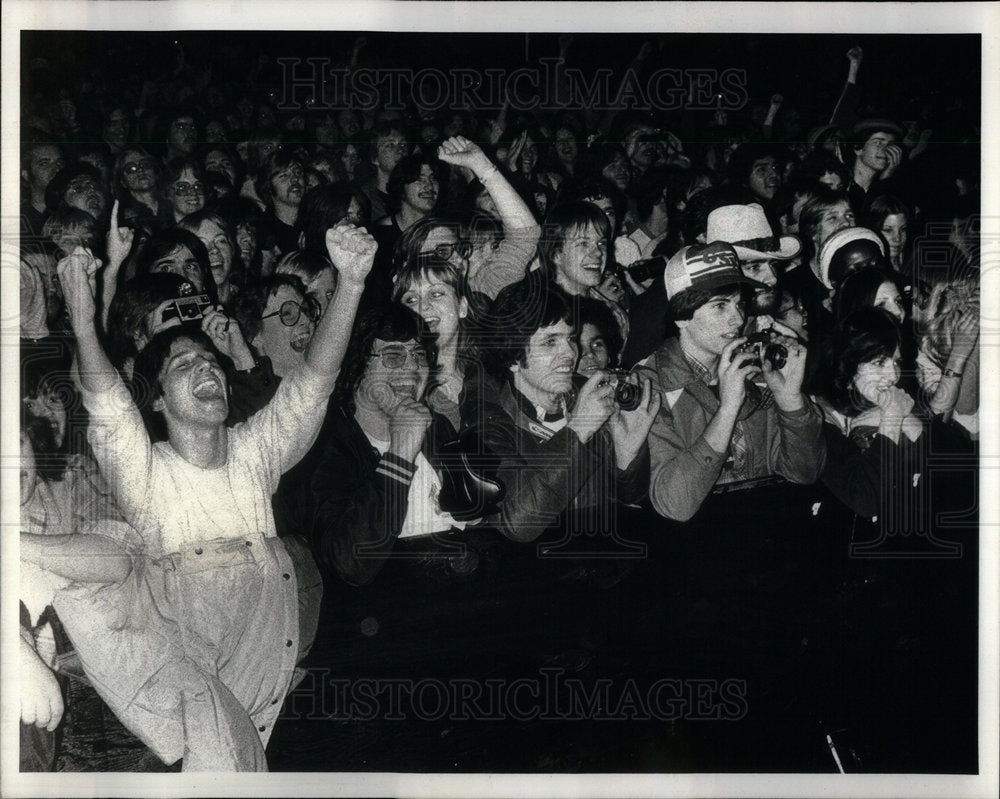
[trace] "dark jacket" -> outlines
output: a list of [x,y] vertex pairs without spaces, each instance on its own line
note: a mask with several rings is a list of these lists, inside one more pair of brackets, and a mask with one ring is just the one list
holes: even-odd
[[486,524],[496,525],[505,536],[515,541],[532,541],[554,526],[567,511],[606,506],[612,502],[635,503],[644,497],[648,483],[649,457],[645,446],[625,471],[617,469],[611,435],[604,427],[584,445],[568,426],[553,434],[528,415],[516,398],[511,384],[507,381],[496,395],[479,395],[480,408],[463,409],[463,419],[480,419],[475,426],[485,449],[500,460],[496,475],[506,490],[499,514],[485,519]]
[[[273,500],[278,535],[301,534],[308,540],[317,564],[325,580],[338,578],[351,585],[365,585],[372,581],[392,551],[407,515],[409,487],[416,470],[415,465],[388,452],[382,455],[373,447],[354,417],[331,400],[322,429],[309,453],[282,478]],[[453,436],[454,432],[447,420],[436,415],[425,439],[425,455],[431,461],[435,442]]]

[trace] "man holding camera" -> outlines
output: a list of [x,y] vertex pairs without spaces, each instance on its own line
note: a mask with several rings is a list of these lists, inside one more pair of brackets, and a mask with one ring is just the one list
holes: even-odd
[[[680,334],[668,340],[638,368],[641,373],[650,374],[664,401],[649,434],[651,463],[650,500],[661,516],[680,521],[691,519],[716,485],[779,475],[794,483],[812,483],[819,477],[825,457],[820,410],[801,392],[807,351],[798,341],[773,333],[766,341],[749,341],[742,333],[746,320],[745,293],[760,286],[742,274],[735,250],[726,242],[684,247],[667,262],[664,277],[669,308]],[[758,387],[751,378],[762,374],[766,388]]]
[[[626,503],[639,502],[646,490],[649,466],[647,434],[661,404],[649,381],[631,382],[624,392],[619,388],[624,377],[598,369],[582,385],[574,379],[579,352],[572,300],[556,289],[523,281],[503,289],[491,310],[497,330],[485,355],[499,391],[479,393],[468,410],[468,418],[476,418],[482,450],[498,459],[497,478],[506,490],[497,517],[486,521],[497,525],[504,535],[516,541],[532,541],[549,531],[570,512],[598,508],[605,519],[615,500]],[[564,529],[562,542],[578,528],[580,517]]]

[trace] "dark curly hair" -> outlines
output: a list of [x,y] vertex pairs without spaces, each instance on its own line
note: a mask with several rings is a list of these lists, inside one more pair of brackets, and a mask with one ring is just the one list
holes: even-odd
[[624,347],[624,340],[622,336],[620,327],[611,310],[604,302],[596,299],[584,297],[575,298],[578,312],[578,320],[581,331],[584,324],[592,324],[597,328],[606,346],[609,357],[609,366],[613,367],[618,365],[620,356]]
[[821,353],[821,367],[816,377],[815,393],[827,400],[832,407],[848,416],[854,416],[873,406],[854,389],[853,382],[860,365],[882,357],[892,358],[901,345],[900,329],[891,316],[880,308],[864,308],[856,311],[839,322],[824,343]]
[[305,284],[298,275],[286,273],[276,273],[249,283],[236,297],[232,307],[232,314],[238,323],[245,339],[248,343],[256,338],[262,327],[262,318],[268,299],[284,286],[293,289],[305,300],[308,296]]
[[376,339],[388,342],[418,341],[426,353],[433,377],[437,357],[436,334],[431,332],[416,313],[399,305],[392,304],[385,306],[374,306],[363,312],[356,320],[346,354],[341,366],[333,395],[335,399],[347,413],[353,413],[355,406],[355,392],[362,381],[370,360],[373,344]]
[[[168,433],[163,412],[153,410],[154,401],[163,395],[161,374],[174,342],[185,339],[201,345],[214,356],[227,375],[233,371],[232,361],[217,349],[209,336],[196,325],[185,324],[166,329],[154,335],[136,359],[131,386],[133,397],[145,423],[152,441],[167,440]],[[227,382],[227,394],[230,389]]]
[[[565,293],[551,285],[538,280],[525,279],[502,290],[495,300],[490,312],[491,328],[488,346],[483,346],[482,359],[484,364],[495,376],[504,381],[508,379],[511,365],[525,363],[531,337],[537,331],[564,321],[578,330],[573,304]],[[603,213],[595,209],[602,217]]]

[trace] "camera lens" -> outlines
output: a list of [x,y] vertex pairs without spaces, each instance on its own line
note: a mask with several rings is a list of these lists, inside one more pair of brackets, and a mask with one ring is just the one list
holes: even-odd
[[783,368],[787,361],[788,351],[784,345],[780,344],[770,344],[765,349],[764,356],[775,370],[779,370]]
[[615,401],[623,411],[632,411],[637,409],[641,402],[641,391],[638,385],[621,381],[616,386],[614,395]]

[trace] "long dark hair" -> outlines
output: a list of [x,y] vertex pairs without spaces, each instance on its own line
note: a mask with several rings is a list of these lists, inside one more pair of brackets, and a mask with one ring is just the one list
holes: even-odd
[[873,406],[854,389],[853,382],[860,365],[882,357],[892,358],[901,344],[900,329],[891,316],[880,308],[864,308],[856,311],[839,322],[824,343],[821,354],[822,367],[816,377],[815,393],[825,399],[833,408],[847,416],[853,416]]

